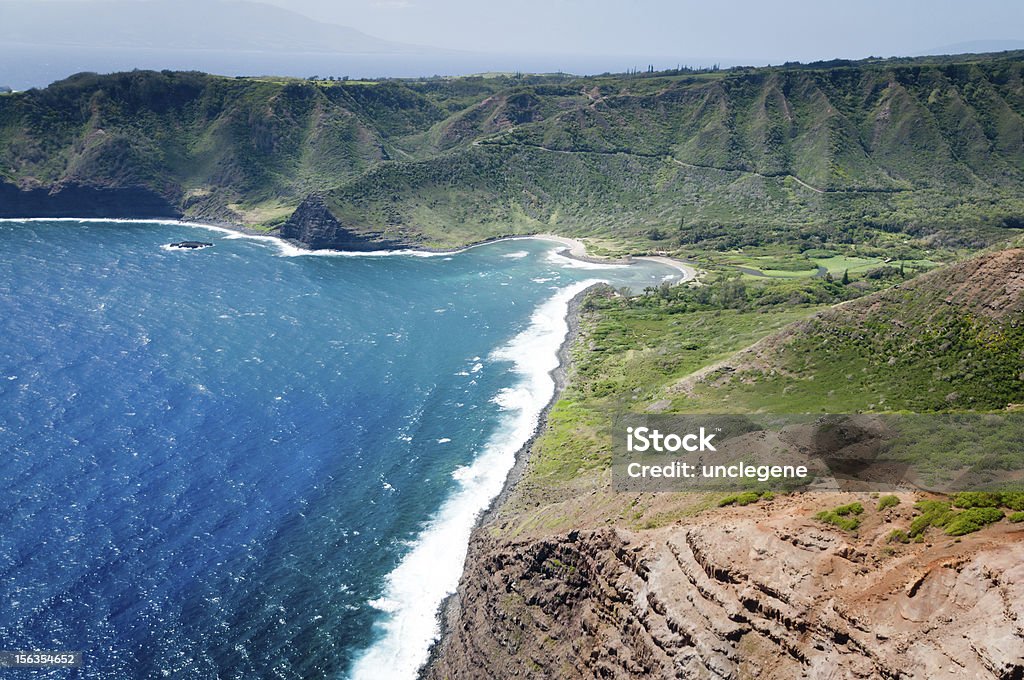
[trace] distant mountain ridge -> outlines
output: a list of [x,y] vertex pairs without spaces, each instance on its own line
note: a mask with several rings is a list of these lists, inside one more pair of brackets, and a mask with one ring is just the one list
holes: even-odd
[[1024,49],[1024,39],[1008,39],[1004,40],[978,40],[954,43],[933,48],[923,53],[919,56],[926,56],[930,54],[971,54],[991,53]]
[[0,170],[6,183],[0,213],[15,216],[104,209],[117,212],[108,200],[62,203],[60,196],[76,187],[150,192],[178,215],[281,230],[283,236],[324,246],[360,239],[410,245],[453,246],[501,235],[552,230],[660,249],[698,243],[721,249],[774,241],[810,244],[898,232],[976,247],[992,241],[1001,229],[1024,227],[1024,52],[993,55],[829,62],[768,68],[598,76],[507,76],[352,82],[265,78],[226,78],[195,73],[137,72],[101,76],[82,74],[39,90],[0,96]]
[[244,0],[153,0],[145,2],[126,0],[105,0],[101,2],[40,2],[8,1],[0,2],[0,42],[38,45],[97,47],[97,36],[102,36],[102,46],[109,48],[205,50],[203,49],[308,52],[370,53],[414,53],[428,49],[379,39],[345,26],[320,22],[281,7]]

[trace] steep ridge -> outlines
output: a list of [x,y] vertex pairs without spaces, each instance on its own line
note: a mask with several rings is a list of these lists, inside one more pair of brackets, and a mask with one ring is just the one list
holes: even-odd
[[611,528],[577,531],[530,541],[502,541],[481,534],[474,542],[458,597],[459,617],[454,620],[427,678],[533,677],[594,678],[781,678],[804,677],[861,678],[1018,678],[1024,670],[1024,599],[1024,529],[1004,527],[955,543],[950,540],[906,548],[896,555],[883,553],[884,537],[901,513],[891,513],[853,538],[815,524],[809,515],[821,505],[850,499],[827,496],[778,499],[756,510],[719,511],[677,526],[642,533]]
[[966,408],[1001,409],[1024,398],[1024,249],[1015,248],[988,253],[917,277],[906,283],[834,307],[765,340],[727,360],[696,373],[668,389],[676,408],[698,409],[703,405],[728,400],[732,408],[762,408],[769,399],[780,409],[788,401],[821,399],[823,389],[842,390],[845,409],[941,411]]
[[[727,214],[733,221],[793,229],[794,224],[808,219],[820,230],[866,223],[882,229],[899,228],[901,207],[911,203],[926,213],[925,222],[940,223],[950,219],[952,204],[940,209],[930,192],[945,187],[961,194],[1019,183],[1024,136],[1018,66],[1006,65],[850,67],[815,70],[756,70],[713,78],[679,78],[656,82],[596,82],[573,99],[559,92],[561,111],[535,107],[515,122],[493,115],[494,97],[460,119],[446,122],[440,139],[461,138],[474,128],[485,136],[447,156],[421,160],[416,167],[378,166],[364,178],[331,192],[332,208],[367,224],[401,224],[430,233],[444,222],[469,221],[483,230],[494,224],[558,225],[576,234],[608,220],[627,232],[660,228],[687,233]],[[443,189],[467,173],[475,180],[465,201],[479,209],[466,210],[445,200]],[[475,119],[504,123],[479,127]]]
[[[0,161],[6,197],[15,188],[24,191],[43,189],[57,197],[59,188],[72,183],[101,192],[131,188],[155,194],[187,216],[221,219],[240,224],[248,223],[244,210],[233,208],[235,204],[255,205],[291,202],[289,213],[305,194],[331,186],[381,160],[380,135],[360,123],[356,114],[331,102],[321,89],[301,81],[269,81],[222,78],[195,73],[137,72],[100,76],[82,73],[43,89],[8,95],[0,99]],[[79,216],[89,203],[86,195],[79,205],[58,201],[21,216],[34,216],[46,210]],[[15,203],[6,201],[4,213],[13,213]]]
[[398,248],[414,245],[409,241],[382,237],[381,233],[369,234],[362,234],[346,228],[332,213],[325,204],[321,196],[314,194],[306,198],[282,226],[280,232],[280,237],[302,243],[311,248],[318,249],[330,248],[351,251],[365,251],[386,248]]
[[[957,539],[933,527],[918,541],[893,540],[922,513],[916,502],[937,497],[905,489],[885,505],[869,493],[814,492],[783,494],[742,507],[718,507],[719,496],[697,493],[630,494],[613,492],[608,464],[557,466],[562,436],[575,436],[592,445],[597,461],[607,452],[598,410],[583,414],[578,392],[570,394],[552,413],[573,413],[581,431],[576,436],[559,429],[553,449],[535,448],[522,478],[474,534],[459,591],[446,615],[447,631],[424,675],[430,679],[491,677],[642,678],[1021,678],[1024,672],[1024,524],[1002,521]],[[679,383],[668,380],[663,392],[674,397],[664,410],[713,412],[775,407],[776,412],[850,403],[836,392],[832,365],[843,380],[858,356],[869,369],[866,382],[887,390],[906,385],[877,410],[950,411],[967,407],[1001,409],[1024,398],[1019,367],[1024,345],[1016,335],[1024,308],[1024,250],[1013,248],[984,254],[814,315]],[[852,532],[818,521],[817,514],[855,501],[864,506]],[[866,406],[880,398],[871,388],[855,383],[846,389]],[[951,366],[933,366],[935,356],[953,357]],[[576,361],[588,361],[581,348]]]
[[[643,240],[654,229],[689,244],[699,234],[742,234],[735,242],[784,239],[799,231],[846,239],[865,230],[922,234],[1024,225],[1024,59],[1019,51],[993,55],[829,63],[709,72],[674,71],[633,76],[504,76],[370,82],[218,77],[195,73],[137,72],[108,75],[80,74],[42,89],[0,96],[0,167],[6,192],[78,185],[100,189],[144,189],[162,198],[185,216],[267,228],[279,228],[308,196],[315,194],[346,229],[370,235],[394,229],[423,244],[456,245],[504,232],[525,233],[557,228],[573,234],[599,234]],[[11,201],[6,211],[73,212],[59,201],[34,211],[32,201]]]

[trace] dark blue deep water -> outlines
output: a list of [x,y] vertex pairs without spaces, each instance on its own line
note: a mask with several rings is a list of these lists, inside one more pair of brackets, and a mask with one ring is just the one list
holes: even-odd
[[[595,277],[640,289],[673,272],[652,262],[625,268],[584,268],[554,254],[555,244],[536,240],[506,241],[447,256],[311,256],[260,241],[173,223],[0,222],[0,650],[82,650],[84,667],[53,672],[52,677],[153,678],[255,678],[412,677],[436,631],[436,604],[456,583],[472,518],[498,490],[515,454],[550,395],[548,372],[564,328],[565,300]],[[201,251],[168,250],[169,242],[196,238],[216,243]]]

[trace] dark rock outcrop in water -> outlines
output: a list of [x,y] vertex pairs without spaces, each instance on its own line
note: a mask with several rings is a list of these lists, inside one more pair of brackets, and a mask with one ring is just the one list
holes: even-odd
[[282,238],[294,241],[313,249],[330,249],[356,251],[376,250],[400,247],[407,247],[412,244],[405,241],[383,238],[378,234],[362,234],[345,227],[334,215],[320,195],[310,195],[304,200],[281,228],[280,233]]
[[96,187],[83,184],[65,184],[52,187],[23,190],[9,183],[0,183],[0,217],[11,218],[54,217],[111,218],[180,218],[181,212],[171,202],[153,190],[143,187]]
[[176,243],[171,243],[169,247],[181,249],[202,249],[212,247],[214,243],[194,241],[184,241]]

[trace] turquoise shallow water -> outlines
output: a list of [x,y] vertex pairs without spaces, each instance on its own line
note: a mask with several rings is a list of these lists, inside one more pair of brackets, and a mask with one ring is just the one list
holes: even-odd
[[[555,244],[536,240],[506,241],[445,256],[313,256],[265,242],[171,223],[0,222],[0,568],[0,648],[82,650],[86,662],[81,670],[54,672],[56,678],[412,677],[436,631],[436,604],[456,582],[473,516],[492,498],[551,392],[550,370],[562,335],[566,300],[596,278],[640,289],[674,272],[653,262],[617,268],[585,266],[554,254]],[[168,250],[171,241],[199,238],[216,244],[201,251]]]

